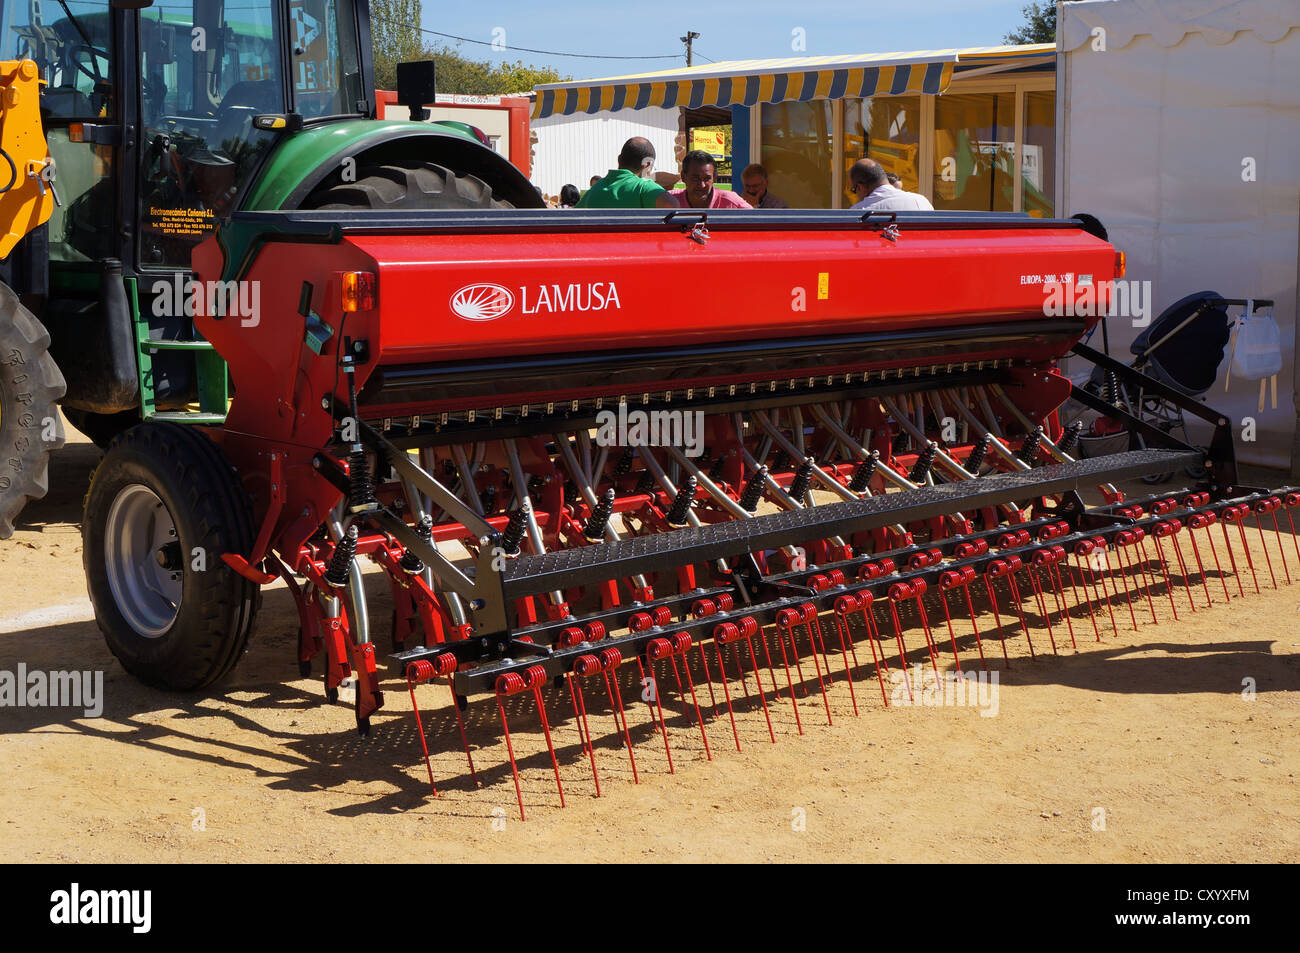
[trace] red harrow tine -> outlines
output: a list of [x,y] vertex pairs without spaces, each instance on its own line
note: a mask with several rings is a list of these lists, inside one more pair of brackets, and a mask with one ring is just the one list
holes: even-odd
[[[833,679],[817,608],[813,602],[807,602],[800,607],[802,624],[806,627],[813,657],[828,717],[828,724],[832,724],[827,691],[827,685],[833,685]],[[818,647],[820,647],[821,658],[827,662],[824,682],[819,661],[817,657]]]
[[[963,677],[955,637],[955,631],[952,624],[952,620],[947,601],[947,593],[951,588],[964,587],[967,580],[965,573],[969,573],[969,578],[974,578],[974,571],[972,567],[966,566],[958,570],[948,570],[941,574],[939,580],[939,600],[943,608],[946,623],[950,636],[950,641],[956,665],[956,669],[959,677]],[[981,659],[983,660],[982,648]]]
[[819,685],[821,689],[829,723],[831,723],[831,715],[825,691],[825,685],[822,679],[820,664],[817,660],[815,638],[812,633],[811,625],[807,623],[807,605],[796,608],[781,609],[776,616],[776,624],[778,631],[778,637],[784,641],[784,637],[788,636],[802,683],[804,677],[799,663],[795,635],[795,630],[801,626],[808,626],[810,649],[816,667]]
[[[452,653],[445,653],[434,658],[417,661],[408,666],[406,671],[409,688],[411,692],[412,704],[421,738],[426,764],[429,770],[431,786],[433,788],[432,774],[427,745],[417,703],[414,694],[414,685],[444,676],[448,678],[448,686],[452,696],[452,709],[456,718],[472,781],[477,788],[479,783],[474,766],[462,715],[452,679],[452,673],[457,669],[457,659]],[[433,795],[438,796],[435,787]]]
[[[976,616],[969,587],[976,577],[976,572],[972,566],[964,566],[958,571],[961,575],[960,585],[965,599],[983,670],[988,671],[986,659],[983,651],[981,634],[976,621]],[[986,554],[988,550],[987,542],[982,539],[976,541],[958,544],[955,550],[955,556],[960,559],[970,558]],[[939,584],[943,588],[943,575]]]
[[1275,537],[1277,541],[1288,583],[1291,583],[1289,572],[1285,559],[1285,552],[1281,545],[1280,532],[1276,517],[1276,510],[1281,507],[1281,500],[1276,497],[1271,497],[1256,503],[1253,509],[1256,516],[1257,526],[1261,541],[1261,547],[1264,551],[1275,590],[1278,586],[1265,540],[1261,517],[1265,513],[1271,514],[1275,525]]
[[[851,644],[851,637],[846,641],[846,631],[848,627],[846,617],[847,613],[856,610],[858,606],[858,600],[856,595],[844,595],[837,599],[834,609],[837,635],[839,637],[844,668],[855,716],[859,716],[859,712],[848,656],[848,644]],[[855,659],[856,666],[856,653],[854,653]]]
[[[1196,540],[1195,529],[1205,529],[1210,544],[1213,551],[1213,538],[1208,528],[1217,519],[1213,513],[1198,513],[1190,516],[1187,521],[1188,535],[1191,542],[1204,590],[1207,597],[1207,609],[1213,605],[1209,587],[1207,575]],[[1228,595],[1224,573],[1219,569],[1219,574],[1224,587],[1225,601],[1227,601]],[[1214,554],[1216,566],[1218,566],[1217,550]]]
[[[1260,593],[1259,585],[1244,528],[1244,517],[1250,513],[1249,504],[1225,507],[1222,513],[1225,542],[1229,552],[1235,575],[1237,571],[1235,559],[1232,554],[1232,547],[1230,537],[1227,531],[1227,523],[1234,523],[1238,528],[1246,560],[1251,573],[1256,593]],[[1238,577],[1240,595],[1244,598],[1244,590],[1241,586],[1240,577]]]
[[1290,510],[1300,505],[1300,492],[1288,493],[1284,500],[1288,522],[1290,527],[1298,564],[1300,564],[1300,536],[1296,536],[1296,528]]
[[601,796],[600,784],[594,757],[594,744],[592,744],[585,703],[585,697],[582,697],[581,688],[572,672],[566,674],[566,681],[568,685],[575,714],[575,718],[584,750],[588,754],[597,798]]
[[1175,620],[1178,620],[1175,601],[1172,590],[1172,581],[1161,544],[1161,540],[1172,535],[1173,531],[1170,522],[1160,522],[1153,525],[1151,534],[1159,565],[1164,578],[1167,596],[1170,602],[1172,612]]
[[[759,667],[752,642],[752,637],[761,631],[756,619],[750,615],[741,618],[737,624],[742,636],[745,640],[751,660],[752,673],[756,683],[756,693],[763,709],[772,744],[776,742],[763,686],[759,677]],[[773,678],[773,689],[774,695],[780,693]]]
[[[715,626],[713,633],[714,646],[726,702],[737,752],[742,751],[729,691],[723,655],[723,649],[726,645],[733,644],[740,638],[740,631],[738,626],[733,623],[727,622]],[[700,653],[703,654],[703,646]]]
[[561,807],[565,806],[563,790],[556,756],[550,733],[540,688],[547,680],[545,670],[540,666],[531,666],[523,675],[513,672],[500,675],[495,682],[495,694],[502,722],[513,774],[522,821],[526,820],[522,795],[522,789],[507,718],[502,700],[504,696],[516,695],[528,690],[533,692],[552,761],[559,794]]
[[[580,678],[592,677],[598,674],[602,675],[605,684],[616,726],[616,731],[622,733],[622,743],[627,747],[634,783],[639,783],[639,776],[632,747],[627,720],[617,680],[617,668],[622,662],[622,655],[617,648],[607,648],[597,653],[581,655],[574,663],[573,672]],[[579,682],[578,693],[585,711],[585,699]],[[593,774],[595,769],[593,756]]]
[[[927,585],[923,579],[914,579],[910,581],[894,583],[890,587],[888,594],[891,601],[891,609],[897,602],[907,599],[914,599],[922,622],[928,651],[937,680],[941,679],[937,664],[937,655],[934,644],[932,634],[922,600],[923,595],[927,590]],[[898,618],[895,611],[895,624],[898,625]]]
[[439,797],[433,778],[431,763],[421,717],[419,711],[414,692],[415,685],[432,677],[434,673],[434,667],[428,660],[422,660],[409,665],[406,670],[407,682],[428,773],[432,793],[434,797]]
[[646,647],[646,656],[651,662],[667,659],[671,666],[683,706],[683,715],[689,723],[690,719],[685,707],[685,691],[676,662],[677,655],[683,656],[683,663],[692,701],[694,705],[707,759],[712,760],[710,748],[701,712],[685,654],[693,645],[690,635],[684,632],[678,632],[671,636],[651,640]]
[[[837,625],[841,630],[842,647],[845,642],[854,659],[854,667],[859,666],[848,620],[848,614],[857,611],[862,612],[868,641],[872,651],[875,668],[885,707],[888,707],[888,698],[883,679],[882,653],[878,652],[876,643],[879,637],[871,611],[873,598],[870,592],[863,591],[855,594],[848,594],[839,598],[835,606]],[[852,694],[852,680],[850,675],[849,681]],[[856,715],[856,699],[854,698]]]
[[[1083,600],[1087,605],[1092,626],[1093,626],[1097,642],[1101,643],[1101,638],[1092,601],[1096,593],[1095,579],[1091,567],[1085,559],[1095,551],[1095,546],[1091,540],[1081,540],[1075,544],[1073,552],[1076,557],[1080,557],[1085,560],[1082,566],[1072,563],[1068,564],[1071,570],[1071,584],[1075,593],[1076,603],[1079,599],[1079,587],[1075,579],[1082,579]],[[1092,588],[1091,594],[1089,590],[1090,584]]]
[[[1115,537],[1117,547],[1122,557],[1124,552],[1130,547],[1136,545],[1140,546],[1142,541],[1145,537],[1145,530],[1135,526],[1130,529],[1121,531]],[[1149,580],[1145,566],[1146,555],[1143,548],[1140,563],[1138,556],[1134,556],[1132,563],[1138,567],[1143,581],[1138,586],[1145,585],[1145,591],[1154,623],[1158,624],[1158,619],[1155,612],[1152,593],[1153,583]],[[1129,568],[1126,561],[1125,572],[1127,577]],[[1134,617],[1134,631],[1137,630],[1136,621]],[[1130,600],[1130,609],[1132,614],[1132,604]]]
[[1025,634],[1032,658],[1034,654],[1032,642],[1022,608],[1018,588],[1014,579],[1014,572],[1021,568],[1021,561],[1016,555],[990,561],[985,568],[985,581],[998,628],[1007,669],[1011,667],[1006,645],[1006,634],[999,617],[996,594],[992,580],[999,578],[1006,578],[1008,585],[1022,630]]

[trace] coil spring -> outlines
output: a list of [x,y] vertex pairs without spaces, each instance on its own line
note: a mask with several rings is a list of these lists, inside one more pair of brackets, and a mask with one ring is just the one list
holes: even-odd
[[696,478],[691,474],[681,486],[667,516],[667,522],[673,526],[682,526],[686,524],[686,516],[695,498],[697,483]]
[[[398,563],[402,569],[408,573],[415,574],[422,572],[425,568],[421,559],[412,550],[406,550]],[[432,537],[432,518],[427,514],[423,514],[414,527],[414,532],[420,540],[426,543],[431,543]]]
[[762,466],[750,479],[745,485],[738,504],[748,512],[752,513],[756,511],[758,503],[762,497],[765,483],[769,472],[767,466]]
[[362,448],[349,454],[349,498],[350,506],[355,507],[363,506],[377,502],[374,492],[373,479],[367,464],[366,453]]
[[1044,431],[1039,426],[1035,431],[1027,436],[1024,443],[1019,452],[1019,458],[1030,467],[1036,466],[1041,448],[1041,438]]
[[986,433],[978,439],[971,449],[964,466],[969,473],[977,475],[990,449],[992,440],[991,435]]
[[603,540],[609,519],[613,512],[615,499],[615,490],[611,487],[594,507],[584,530],[584,534],[587,539],[598,542]]
[[338,588],[343,586],[347,583],[357,548],[358,531],[356,525],[351,525],[340,541],[336,545],[329,564],[324,575],[325,581],[331,586]]
[[655,479],[649,470],[645,470],[639,479],[634,491],[637,494],[648,494],[652,493],[655,487]]
[[525,532],[531,507],[529,499],[524,497],[519,508],[511,513],[510,519],[502,534],[502,549],[508,555],[516,555],[520,550],[520,545]]
[[497,488],[495,484],[488,484],[480,494],[480,503],[485,514],[490,514],[495,511],[498,492]]
[[849,488],[852,492],[860,494],[866,491],[875,473],[879,463],[879,451],[872,451],[870,456],[861,462],[856,469],[849,484]]
[[635,455],[631,448],[625,448],[615,464],[613,471],[613,478],[617,480],[627,475],[631,470]]
[[1063,453],[1071,454],[1077,444],[1082,432],[1083,425],[1082,421],[1076,420],[1065,432],[1058,444],[1058,449]]
[[811,486],[813,467],[813,458],[807,457],[799,468],[789,490],[789,495],[797,501],[802,501]]
[[726,456],[720,456],[714,460],[708,475],[710,480],[716,483],[722,479],[726,464]]
[[784,449],[780,449],[774,456],[770,465],[770,472],[780,472],[788,468],[791,462],[790,455]]
[[936,442],[930,441],[919,455],[909,475],[909,481],[918,484],[924,483],[934,463],[938,450]]

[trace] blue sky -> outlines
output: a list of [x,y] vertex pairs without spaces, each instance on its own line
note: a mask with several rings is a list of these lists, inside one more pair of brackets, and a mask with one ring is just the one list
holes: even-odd
[[[1027,0],[854,0],[746,0],[711,3],[659,0],[643,3],[620,3],[607,0],[561,0],[550,6],[531,0],[504,0],[475,4],[423,0],[423,27],[490,43],[501,29],[505,45],[543,50],[625,56],[681,54],[684,48],[678,38],[689,29],[702,34],[695,42],[696,66],[713,60],[904,51],[999,44],[1003,35],[1023,22],[1021,10]],[[514,61],[551,66],[575,78],[592,78],[684,66],[684,58],[635,60],[583,59],[512,51],[494,51],[490,46],[463,44],[458,49],[469,58]],[[791,51],[793,29],[805,30],[806,51]],[[432,43],[455,43],[430,36]]]

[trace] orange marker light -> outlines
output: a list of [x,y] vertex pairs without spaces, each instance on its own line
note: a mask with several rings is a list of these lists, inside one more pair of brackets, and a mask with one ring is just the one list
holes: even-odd
[[1126,271],[1126,253],[1122,251],[1116,251],[1115,256],[1116,278],[1124,278]]
[[366,272],[347,272],[342,274],[341,289],[343,312],[370,311],[376,307],[377,297],[377,275]]
[[68,128],[68,138],[70,142],[80,143],[84,141],[84,125],[81,123],[71,123]]

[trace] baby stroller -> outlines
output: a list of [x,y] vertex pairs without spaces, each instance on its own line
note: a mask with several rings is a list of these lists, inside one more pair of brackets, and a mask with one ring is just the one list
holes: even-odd
[[[1168,307],[1131,343],[1130,350],[1135,357],[1130,366],[1161,383],[1195,399],[1202,399],[1215,383],[1235,321],[1228,313],[1231,308],[1252,309],[1251,313],[1271,311],[1274,302],[1266,300],[1228,299],[1212,291],[1202,291],[1183,297]],[[1114,376],[1096,368],[1087,386],[1130,414],[1186,443],[1190,443],[1183,411],[1170,401],[1145,391],[1141,386],[1121,382]],[[1126,442],[1127,433],[1097,433],[1107,428],[1099,421],[1094,426],[1094,441],[1116,438]],[[1142,482],[1151,485],[1168,481],[1173,473],[1145,475]],[[1199,480],[1206,476],[1203,468],[1187,468],[1188,477]]]

